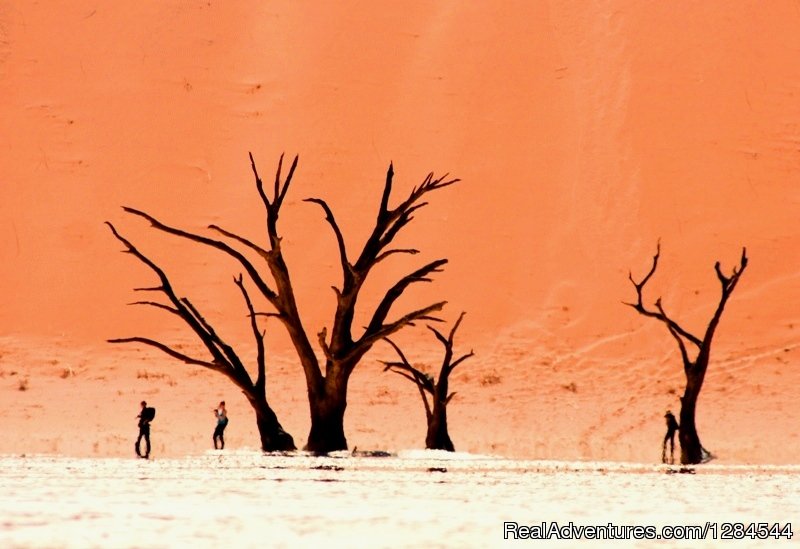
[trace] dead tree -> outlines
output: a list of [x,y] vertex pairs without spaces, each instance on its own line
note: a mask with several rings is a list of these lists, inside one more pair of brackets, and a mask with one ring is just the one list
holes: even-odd
[[[665,324],[669,332],[678,344],[683,362],[686,381],[684,393],[681,399],[679,439],[681,449],[681,463],[686,465],[702,463],[704,451],[697,432],[695,420],[697,402],[710,359],[711,343],[726,304],[748,263],[745,247],[743,248],[739,266],[734,267],[730,276],[723,274],[719,262],[715,262],[715,270],[721,285],[721,294],[719,302],[702,338],[696,336],[684,329],[665,312],[660,297],[655,301],[655,309],[647,309],[643,303],[643,289],[645,285],[655,273],[660,255],[660,241],[653,259],[652,268],[638,284],[629,272],[629,278],[637,293],[637,301],[633,303],[626,303],[642,315],[656,319]],[[696,355],[692,359],[687,348],[690,344],[697,348]]]
[[[444,347],[444,355],[438,379],[434,379],[432,375],[424,372],[411,365],[402,351],[391,339],[385,338],[398,354],[400,361],[384,361],[384,371],[392,371],[408,379],[416,384],[420,394],[425,408],[427,423],[426,448],[450,451],[456,451],[449,435],[447,421],[447,405],[456,393],[449,393],[449,376],[456,367],[470,357],[474,355],[473,350],[453,361],[453,352],[454,336],[464,316],[463,311],[447,337],[433,327],[428,327]],[[431,395],[432,405],[427,398]]]
[[[430,275],[439,272],[448,260],[440,259],[427,263],[401,278],[388,289],[373,310],[368,325],[356,335],[353,326],[356,305],[362,288],[371,270],[382,261],[396,254],[418,254],[417,249],[391,247],[395,237],[413,219],[414,213],[427,204],[422,199],[429,193],[456,183],[459,179],[435,178],[431,172],[419,186],[413,188],[408,197],[393,208],[389,207],[394,173],[391,163],[387,172],[382,196],[372,231],[355,260],[348,255],[344,237],[328,204],[320,198],[305,199],[322,207],[336,240],[343,277],[341,287],[335,287],[336,309],[331,329],[323,328],[315,336],[325,362],[318,359],[297,307],[289,269],[283,257],[278,226],[279,215],[298,163],[298,156],[294,159],[286,177],[282,180],[283,155],[279,160],[271,197],[266,190],[251,153],[250,160],[256,188],[264,206],[267,242],[266,248],[216,225],[207,227],[227,240],[220,240],[178,229],[164,224],[145,212],[131,208],[123,208],[128,212],[146,219],[158,230],[214,248],[236,259],[265,299],[271,304],[290,337],[305,375],[310,408],[311,425],[306,449],[319,454],[348,448],[343,426],[346,405],[348,381],[355,367],[376,342],[419,320],[438,320],[431,316],[445,305],[444,301],[431,304],[390,320],[389,316],[397,299],[414,283],[430,281]],[[227,242],[233,242],[260,257],[266,264],[273,285],[267,282],[267,277],[240,251]]]
[[188,298],[178,296],[164,271],[135,247],[131,242],[119,234],[114,226],[107,222],[113,234],[126,248],[125,252],[133,255],[155,272],[161,283],[156,287],[135,289],[144,292],[162,292],[172,305],[154,301],[137,301],[132,304],[151,306],[165,310],[180,317],[198,337],[211,355],[211,360],[204,360],[190,356],[156,340],[144,337],[119,338],[107,340],[112,343],[139,343],[155,347],[172,357],[188,364],[200,366],[225,375],[239,388],[247,398],[255,413],[263,451],[284,451],[296,449],[292,436],[283,429],[266,398],[266,375],[264,337],[265,333],[259,329],[254,308],[241,276],[235,277],[234,282],[240,289],[248,311],[251,326],[257,349],[257,375],[255,383],[241,360],[232,347],[224,341]]

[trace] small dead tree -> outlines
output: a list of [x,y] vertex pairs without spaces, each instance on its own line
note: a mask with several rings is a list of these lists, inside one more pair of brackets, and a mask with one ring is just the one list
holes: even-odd
[[431,173],[394,208],[389,205],[392,192],[394,171],[391,163],[387,172],[383,192],[372,231],[355,260],[348,254],[344,237],[328,204],[318,197],[305,200],[321,207],[336,239],[343,278],[340,287],[335,287],[336,309],[330,333],[324,326],[316,337],[325,362],[318,359],[297,307],[289,269],[283,256],[278,225],[279,215],[298,163],[298,156],[294,159],[286,177],[282,179],[283,154],[279,160],[271,197],[266,190],[251,153],[250,162],[257,190],[264,207],[268,245],[264,247],[216,225],[208,225],[210,230],[257,255],[266,263],[273,285],[269,285],[266,278],[244,254],[226,242],[181,230],[163,223],[143,211],[125,207],[125,211],[145,219],[158,230],[217,249],[237,260],[260,292],[276,311],[273,315],[282,322],[292,342],[305,375],[310,408],[311,425],[305,449],[319,454],[348,448],[343,426],[349,378],[362,358],[376,342],[417,321],[438,319],[430,315],[442,309],[446,302],[442,301],[414,310],[392,320],[389,316],[397,299],[414,283],[431,281],[430,275],[439,272],[448,260],[440,259],[427,263],[401,278],[388,289],[373,310],[367,325],[360,333],[354,333],[355,308],[362,288],[370,273],[379,263],[394,255],[420,253],[416,249],[391,247],[395,237],[413,218],[415,213],[428,203],[422,200],[430,193],[456,183],[459,179],[448,179],[447,175],[437,178]]
[[[739,266],[734,267],[730,276],[723,274],[718,260],[715,264],[715,270],[721,285],[721,294],[719,302],[702,338],[696,336],[684,329],[665,312],[660,297],[655,301],[655,309],[646,308],[643,303],[643,288],[656,271],[660,254],[660,240],[650,270],[640,282],[636,282],[630,272],[628,276],[636,291],[637,297],[636,303],[625,303],[642,315],[656,319],[665,324],[669,332],[678,344],[683,362],[686,381],[684,393],[681,399],[679,440],[681,448],[681,464],[695,464],[703,462],[703,448],[698,435],[695,421],[696,405],[704,380],[710,358],[712,340],[721,318],[725,306],[748,263],[745,247],[743,248]],[[687,344],[694,345],[697,349],[696,355],[691,359]]]
[[111,223],[106,222],[113,234],[126,247],[125,252],[133,255],[155,272],[160,281],[160,286],[148,288],[135,288],[138,292],[162,292],[172,305],[154,301],[137,301],[132,304],[153,306],[179,316],[198,337],[211,355],[210,361],[190,356],[156,340],[140,336],[125,338],[109,339],[109,343],[138,343],[155,347],[172,357],[188,364],[200,366],[225,375],[244,393],[254,410],[263,451],[284,451],[296,449],[292,436],[283,429],[266,398],[266,372],[264,338],[265,333],[259,329],[254,308],[244,284],[242,274],[233,279],[240,290],[246,305],[257,350],[257,376],[254,382],[235,350],[224,341],[188,298],[178,296],[166,274],[159,266],[141,252],[128,240],[121,235]]
[[[395,350],[401,361],[382,361],[385,366],[384,371],[392,371],[410,380],[417,386],[425,408],[427,423],[426,448],[450,451],[456,451],[449,435],[447,421],[447,405],[456,393],[449,393],[449,376],[456,367],[474,354],[473,350],[453,361],[453,354],[454,336],[464,316],[463,311],[447,337],[433,327],[428,327],[444,347],[444,355],[439,375],[437,380],[431,375],[412,366],[398,345],[388,338],[384,338]],[[429,400],[427,394],[431,394],[432,406]]]

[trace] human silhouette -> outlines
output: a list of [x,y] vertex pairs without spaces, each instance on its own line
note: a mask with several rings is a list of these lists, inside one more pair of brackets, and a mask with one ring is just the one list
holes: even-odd
[[675,417],[670,410],[667,410],[664,417],[666,422],[667,432],[664,438],[662,446],[662,463],[667,463],[666,454],[666,449],[668,440],[670,444],[670,459],[669,463],[674,464],[674,439],[676,431],[679,430],[679,425]]
[[[139,420],[138,424],[139,428],[139,433],[135,445],[136,454],[140,457],[145,459],[149,459],[151,449],[150,434],[150,424],[155,415],[155,409],[151,407],[147,407],[146,401],[141,401],[141,411],[137,417]],[[142,454],[140,444],[143,437],[146,445],[146,450],[144,454]]]
[[[217,420],[217,424],[213,434],[214,449],[224,449],[224,431],[228,423],[227,413],[224,401],[220,401],[219,405],[214,411]],[[219,448],[218,445],[217,440],[219,440]]]

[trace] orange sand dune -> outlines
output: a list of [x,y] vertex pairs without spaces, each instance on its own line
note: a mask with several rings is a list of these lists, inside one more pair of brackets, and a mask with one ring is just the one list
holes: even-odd
[[[287,258],[296,277],[299,304],[312,334],[329,322],[334,303],[330,286],[338,282],[335,242],[319,208],[301,200],[316,195],[329,201],[353,251],[365,239],[389,161],[395,162],[398,197],[432,171],[457,175],[463,182],[434,195],[401,240],[423,252],[382,266],[368,287],[361,316],[394,278],[438,256],[451,261],[434,283],[414,288],[401,302],[405,308],[447,298],[447,320],[468,311],[457,345],[477,352],[455,377],[450,429],[458,449],[542,458],[657,459],[665,407],[677,407],[683,380],[677,350],[665,328],[620,304],[633,295],[626,273],[644,274],[660,237],[663,260],[648,292],[691,330],[702,331],[719,294],[714,261],[730,270],[746,245],[751,262],[722,319],[697,420],[704,445],[729,462],[798,462],[800,411],[796,401],[800,283],[800,101],[800,10],[795,2],[671,4],[659,2],[358,3],[167,1],[117,5],[78,0],[60,5],[7,1],[0,9],[0,385],[4,431],[0,452],[56,451],[73,454],[127,455],[139,400],[146,397],[159,407],[158,451],[175,455],[209,447],[211,406],[224,397],[232,404],[231,445],[256,445],[250,413],[224,380],[171,362],[155,352],[105,344],[107,338],[138,334],[193,345],[182,326],[158,311],[125,306],[136,298],[132,288],[153,284],[152,274],[121,250],[102,222],[109,220],[166,268],[176,283],[233,340],[249,345],[241,302],[231,279],[241,268],[224,257],[155,232],[119,209],[129,204],[192,231],[216,223],[254,238],[263,238],[263,219],[246,156],[252,150],[266,179],[282,151],[302,158],[280,222]],[[392,356],[389,348],[375,348],[355,375],[346,424],[351,445],[394,448],[421,447],[424,437],[422,408],[414,388],[400,377],[380,373],[379,359]],[[279,325],[269,322],[271,397],[286,427],[303,443],[308,429],[304,382]],[[422,327],[402,337],[410,355],[433,364],[439,350]]]

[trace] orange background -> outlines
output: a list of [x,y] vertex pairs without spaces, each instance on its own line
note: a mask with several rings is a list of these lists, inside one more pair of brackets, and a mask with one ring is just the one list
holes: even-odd
[[[126,352],[104,343],[107,338],[138,334],[191,342],[182,326],[154,309],[128,307],[134,288],[153,284],[152,274],[121,250],[102,222],[108,219],[169,271],[177,286],[235,339],[248,336],[242,305],[231,279],[241,269],[220,255],[153,231],[118,208],[128,204],[191,231],[216,223],[255,239],[263,237],[263,217],[246,156],[252,150],[267,181],[281,152],[302,157],[280,221],[286,252],[310,334],[329,323],[338,266],[334,239],[318,207],[300,201],[314,195],[330,202],[354,255],[368,232],[389,161],[395,162],[397,200],[430,171],[458,176],[462,183],[432,195],[400,243],[421,249],[419,257],[399,257],[377,271],[362,302],[362,315],[393,279],[434,258],[447,257],[451,262],[432,284],[411,289],[397,312],[441,298],[448,299],[446,320],[467,311],[459,342],[477,352],[463,390],[466,430],[482,419],[505,417],[504,451],[515,453],[530,425],[570,430],[558,420],[571,408],[583,434],[552,448],[534,444],[522,453],[533,456],[639,458],[637,437],[659,438],[664,405],[677,407],[677,398],[658,384],[681,388],[679,357],[667,330],[620,304],[633,296],[627,269],[643,274],[661,237],[662,263],[648,293],[691,330],[702,331],[720,293],[713,261],[730,270],[746,245],[751,261],[720,325],[699,427],[731,453],[756,439],[740,459],[792,460],[798,448],[796,390],[800,180],[800,9],[796,2],[379,2],[147,2],[125,4],[81,1],[0,4],[0,327],[7,371],[41,366],[22,349],[84,354],[88,363],[120,361]],[[353,391],[383,386],[421,414],[413,388],[383,375]],[[271,352],[291,363],[291,352],[277,324],[268,324]],[[288,385],[299,399],[294,437],[304,440],[303,388],[299,378]],[[422,329],[404,338],[426,342],[422,354],[439,352]],[[771,456],[767,444],[780,438],[790,446],[781,457]],[[476,383],[486,372],[499,374],[501,388]],[[388,348],[376,349],[366,359],[376,370],[377,359],[391,357]],[[35,398],[16,390],[4,377],[11,398]],[[620,426],[602,419],[621,408]],[[148,354],[162,368],[174,367],[159,354]],[[367,405],[352,412],[369,423]],[[488,446],[475,434],[472,451]],[[739,439],[735,425],[753,425]],[[633,450],[616,451],[621,436]],[[574,381],[578,393],[562,389]]]

